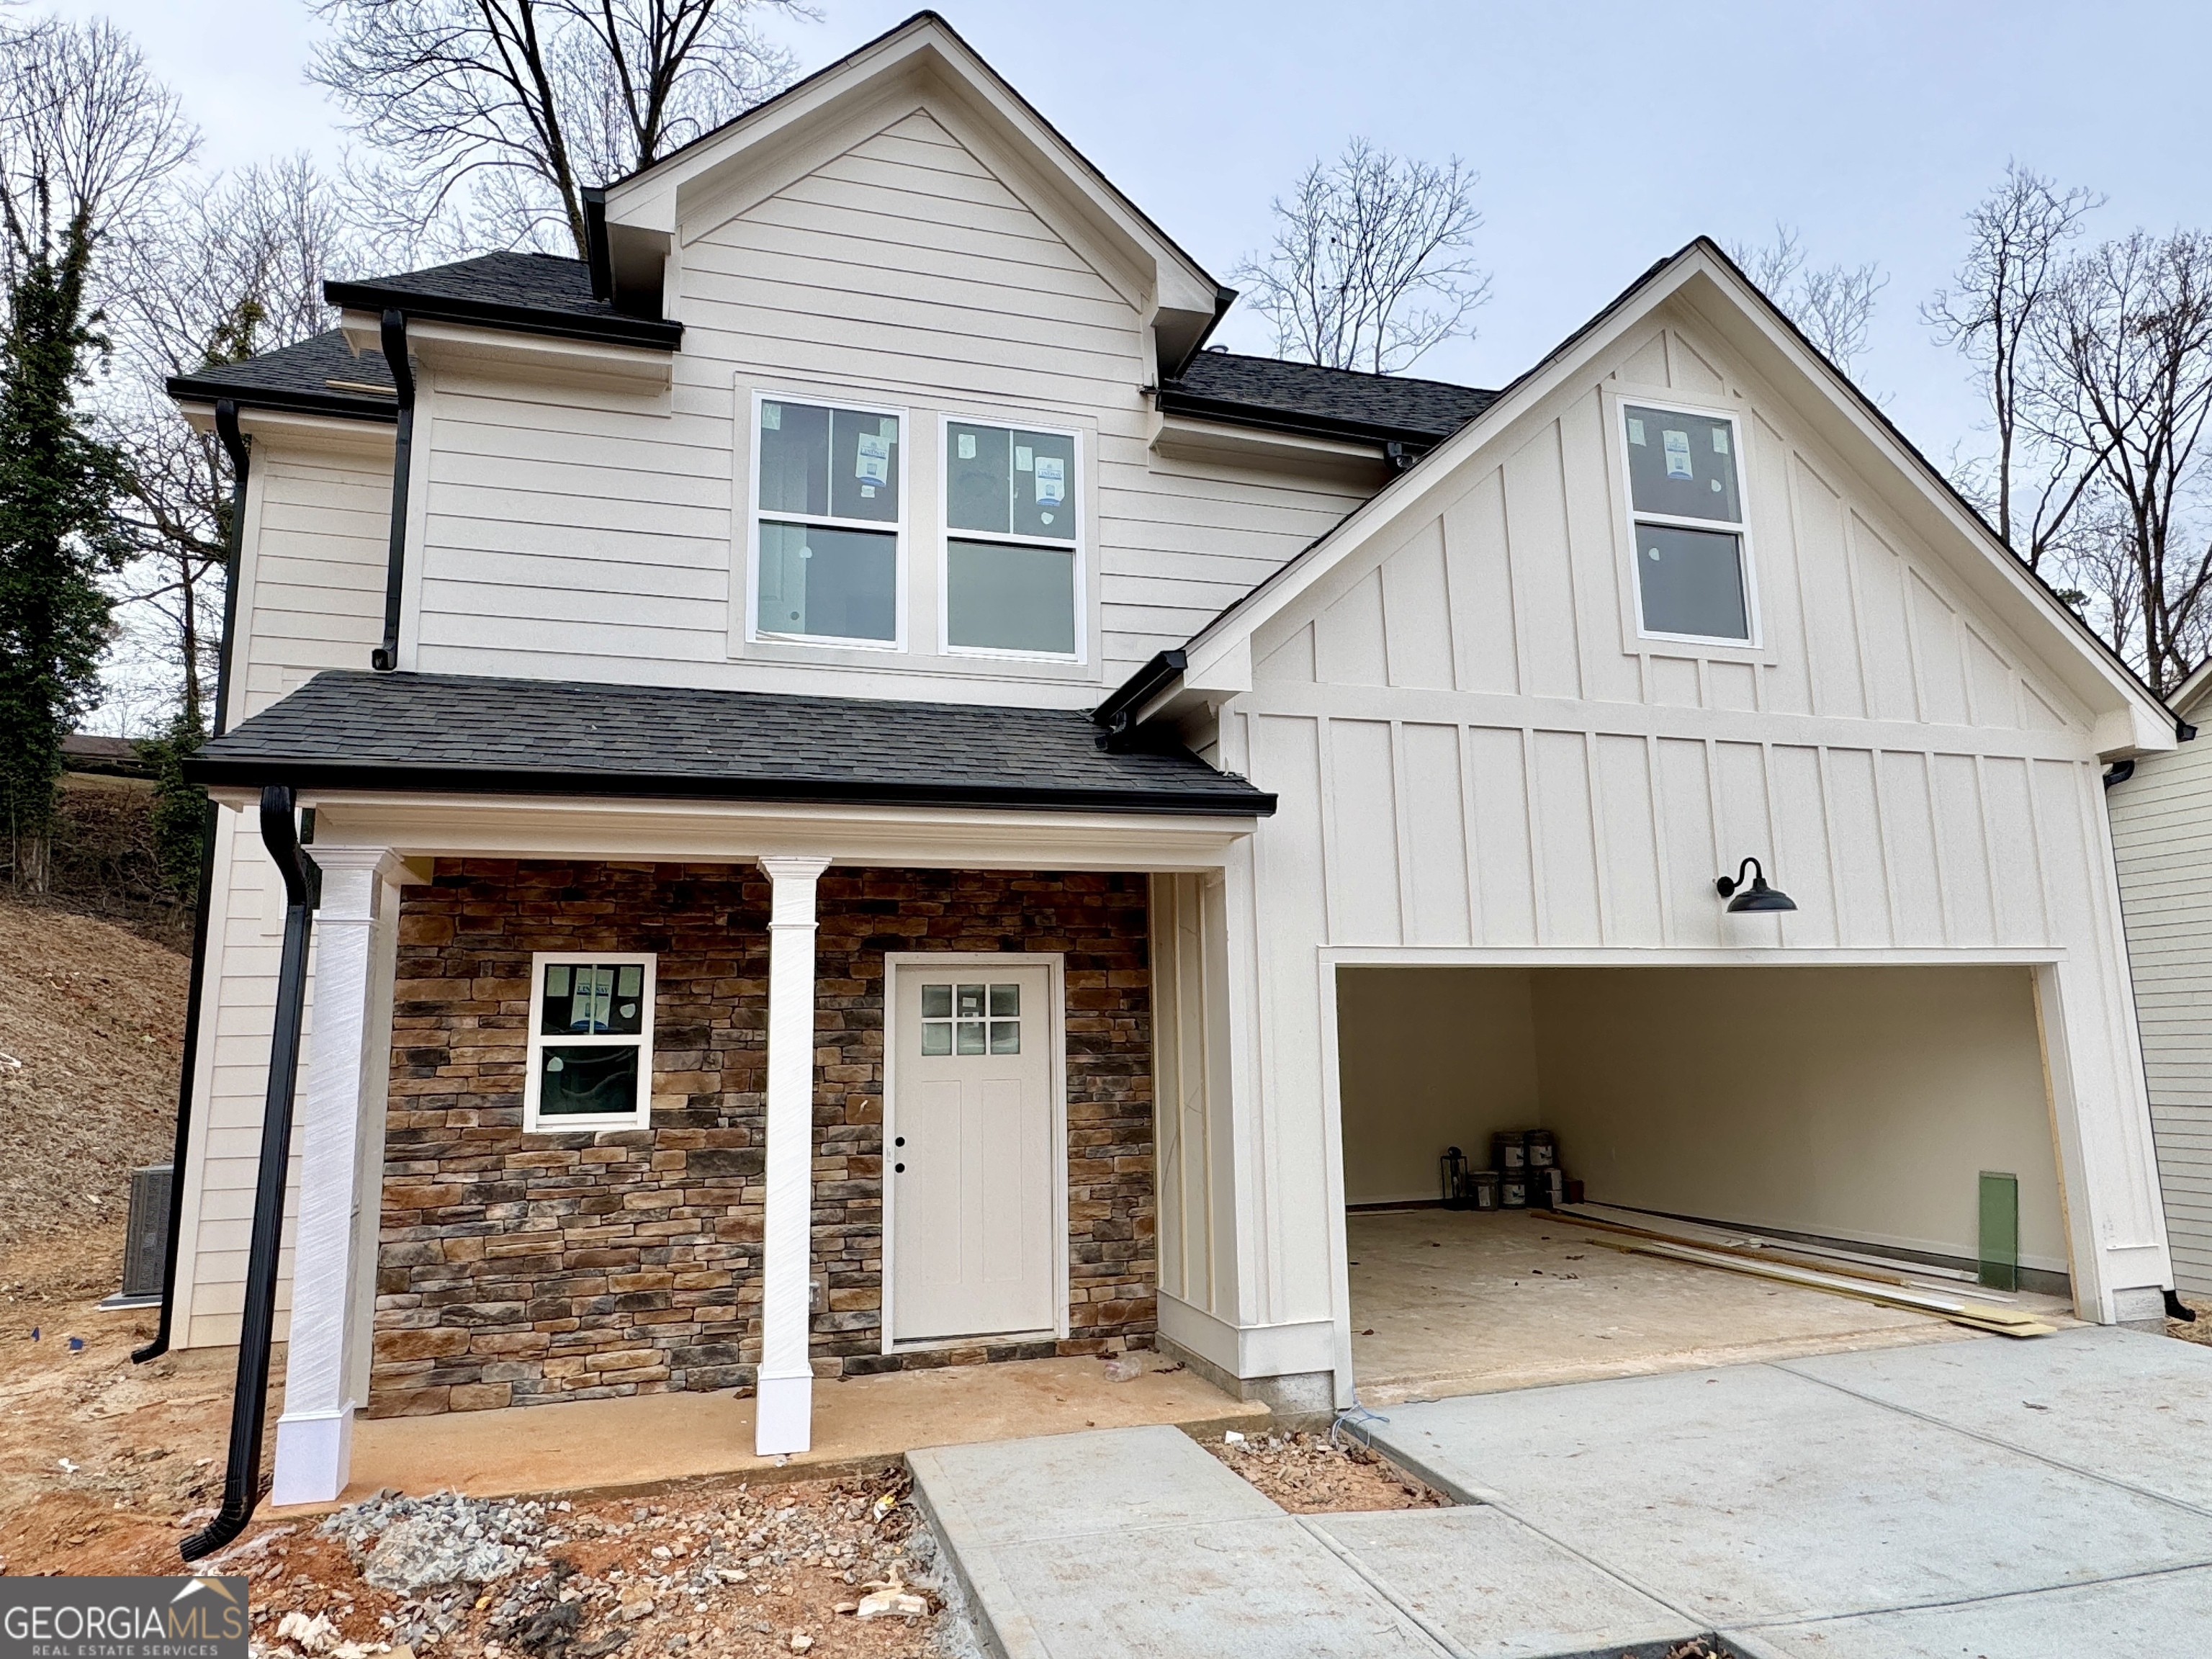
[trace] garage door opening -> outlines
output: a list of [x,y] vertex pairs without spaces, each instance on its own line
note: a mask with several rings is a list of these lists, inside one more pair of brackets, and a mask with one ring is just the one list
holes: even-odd
[[[1475,1170],[1491,1166],[1496,1135],[1542,1128],[1595,1215],[1665,1233],[1741,1229],[1799,1255],[2062,1321],[2070,1311],[2064,1219],[2031,971],[2022,967],[1342,968],[1338,972],[1338,1030],[1354,1376],[1367,1403],[1961,1336],[1969,1333],[1925,1313],[1618,1247],[1634,1237],[1580,1225],[1546,1209],[1471,1211],[1443,1206],[1439,1157],[1455,1146]],[[2008,1296],[1976,1285],[2004,1218],[2013,1217],[2016,1288]],[[1984,1215],[1987,1192],[2017,1200],[2003,1215]]]

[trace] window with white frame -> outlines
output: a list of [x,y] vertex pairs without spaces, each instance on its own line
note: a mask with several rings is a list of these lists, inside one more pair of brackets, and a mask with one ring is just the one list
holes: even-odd
[[1620,406],[1630,491],[1641,630],[1646,636],[1749,645],[1754,638],[1739,423],[1730,416],[1625,402]]
[[532,994],[525,1101],[525,1132],[648,1127],[652,1077],[654,981],[654,957],[612,953],[538,953],[532,957]]
[[1081,576],[1077,439],[1074,434],[948,419],[944,425],[945,623],[946,647],[956,652],[1073,659],[1079,654]]
[[753,636],[885,647],[901,643],[900,574],[903,514],[902,416],[897,412],[766,397],[756,399]]

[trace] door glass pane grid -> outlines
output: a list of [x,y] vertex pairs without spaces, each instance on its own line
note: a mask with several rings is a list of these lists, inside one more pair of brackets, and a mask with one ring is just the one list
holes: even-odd
[[924,984],[921,988],[921,1052],[925,1058],[953,1055],[1016,1055],[1021,1054],[1020,984]]

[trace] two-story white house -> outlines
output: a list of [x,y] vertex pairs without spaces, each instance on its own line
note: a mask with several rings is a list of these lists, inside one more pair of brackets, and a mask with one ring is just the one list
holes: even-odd
[[[331,288],[341,331],[173,386],[189,418],[234,420],[249,444],[225,733],[198,763],[223,813],[173,1291],[178,1342],[287,1346],[276,1498],[328,1498],[344,1484],[354,1416],[505,1409],[664,1389],[751,1389],[763,1452],[804,1449],[817,1376],[1161,1344],[1224,1385],[1296,1410],[1346,1402],[1358,1381],[1346,1211],[1432,1191],[1439,1151],[1516,1121],[1554,1126],[1595,1199],[1971,1262],[1981,1171],[2017,1177],[2019,1261],[2096,1321],[2154,1319],[2170,1275],[2099,771],[2175,744],[2174,720],[1988,532],[1920,456],[1704,240],[1664,259],[1501,392],[1314,368],[1206,349],[1231,296],[931,14],[606,191],[588,261],[511,254]],[[1714,884],[1752,857],[1793,911],[1733,910]],[[1445,1082],[1376,1088],[1383,1054]]]

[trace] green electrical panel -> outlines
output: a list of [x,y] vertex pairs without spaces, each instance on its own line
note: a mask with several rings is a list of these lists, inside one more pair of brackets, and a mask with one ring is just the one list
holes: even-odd
[[2019,1231],[2018,1179],[2014,1174],[1984,1171],[1979,1176],[1979,1219],[1978,1282],[1984,1287],[2008,1291],[2018,1289]]

